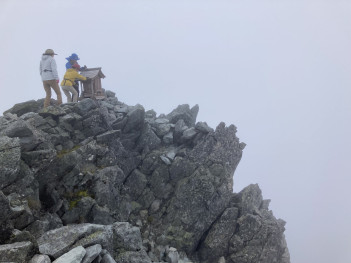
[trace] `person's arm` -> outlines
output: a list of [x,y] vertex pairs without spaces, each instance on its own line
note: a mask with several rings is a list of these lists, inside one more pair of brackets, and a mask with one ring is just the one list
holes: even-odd
[[51,62],[51,67],[52,73],[54,77],[55,80],[59,80],[59,76],[58,75],[56,62],[53,58]]
[[78,73],[77,72],[76,78],[77,78],[84,81],[88,79],[87,78],[83,76]]

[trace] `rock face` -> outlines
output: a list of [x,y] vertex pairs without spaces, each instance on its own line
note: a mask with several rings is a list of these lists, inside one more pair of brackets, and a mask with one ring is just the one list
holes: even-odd
[[109,96],[101,102],[88,99],[55,107],[42,108],[42,100],[17,104],[0,118],[0,222],[0,261],[29,262],[170,262],[290,263],[289,254],[284,235],[284,221],[275,218],[268,207],[270,200],[263,200],[261,191],[257,185],[250,185],[239,193],[233,193],[233,174],[241,158],[245,146],[236,136],[236,126],[220,123],[214,130],[204,122],[196,122],[199,106],[180,105],[169,114],[157,116],[153,110],[146,111],[142,105],[129,106],[119,101],[113,92],[108,92]]

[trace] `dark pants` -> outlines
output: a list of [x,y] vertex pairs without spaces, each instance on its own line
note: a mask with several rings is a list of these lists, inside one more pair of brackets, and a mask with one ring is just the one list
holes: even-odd
[[77,80],[73,86],[73,88],[77,91],[78,95],[78,99],[79,97],[79,83]]

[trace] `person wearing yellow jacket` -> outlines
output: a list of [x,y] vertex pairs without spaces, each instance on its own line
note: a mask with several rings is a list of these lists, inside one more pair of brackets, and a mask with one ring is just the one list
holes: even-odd
[[80,67],[77,63],[71,66],[73,67],[67,69],[63,79],[61,83],[61,87],[63,91],[67,98],[67,102],[77,102],[78,100],[78,93],[73,86],[75,82],[76,78],[84,81],[88,79],[87,78],[79,74],[78,71]]

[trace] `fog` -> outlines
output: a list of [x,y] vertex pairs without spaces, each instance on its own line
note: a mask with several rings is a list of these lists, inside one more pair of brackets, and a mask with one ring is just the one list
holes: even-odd
[[234,192],[252,183],[258,183],[263,192],[263,198],[272,200],[270,207],[276,217],[286,221],[286,236],[292,263],[342,263],[351,262],[350,162],[351,152],[351,3],[347,1],[266,1],[205,1],[145,1],[33,0],[0,0],[0,114],[20,102],[43,98],[45,94],[39,74],[39,62],[45,50],[51,47],[58,54],[55,58],[61,80],[65,71],[66,58],[73,52],[79,54],[81,66],[101,67],[106,77],[102,82],[104,88],[115,92],[118,99],[129,105],[142,104],[146,110],[153,109],[159,114],[170,112],[180,104],[199,105],[198,121],[205,121],[214,129],[222,120],[227,125],[234,124],[238,130],[237,135],[247,146],[234,176]]

